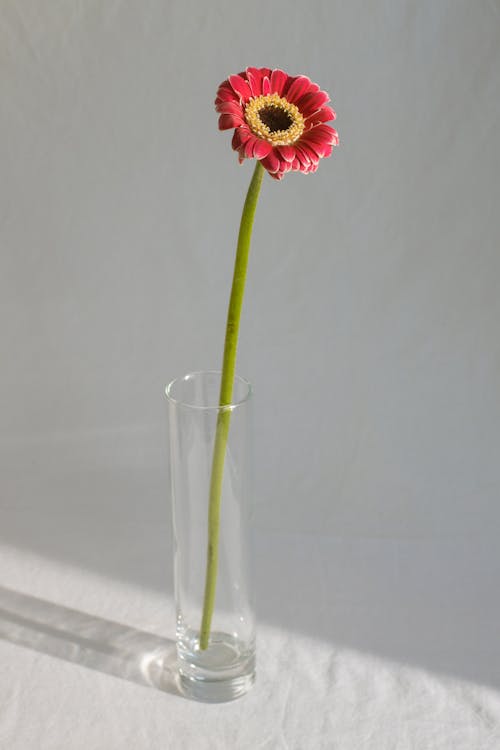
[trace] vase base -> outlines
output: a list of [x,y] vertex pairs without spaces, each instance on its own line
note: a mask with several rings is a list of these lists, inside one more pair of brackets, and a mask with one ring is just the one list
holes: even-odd
[[255,647],[253,642],[245,644],[233,635],[218,631],[212,631],[207,650],[200,650],[198,632],[188,629],[181,628],[178,633],[179,639],[177,644],[178,660],[179,688],[186,697],[207,702],[220,702],[233,700],[245,694],[255,682]]
[[234,700],[246,694],[255,682],[255,672],[238,677],[224,680],[201,680],[194,678],[187,677],[181,673],[179,675],[179,688],[183,695],[187,698],[203,702],[212,703],[226,702]]

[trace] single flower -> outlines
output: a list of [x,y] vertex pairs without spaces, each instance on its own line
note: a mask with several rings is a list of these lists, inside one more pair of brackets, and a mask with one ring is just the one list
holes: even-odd
[[280,180],[288,171],[315,172],[320,159],[331,155],[333,148],[339,141],[337,132],[326,123],[335,119],[335,113],[327,104],[330,97],[306,76],[291,77],[279,69],[249,67],[242,73],[230,76],[218,88],[215,106],[220,115],[219,130],[235,129],[231,146],[239,153],[240,164],[245,158],[253,158],[257,160],[244,205],[239,230],[232,286],[227,318],[219,403],[221,408],[218,415],[214,444],[209,493],[207,559],[203,608],[200,630],[199,647],[205,651],[209,646],[216,594],[222,486],[226,448],[232,410],[223,408],[231,404],[235,371],[239,327],[254,217],[265,169],[274,178]]
[[339,139],[336,130],[325,123],[335,119],[335,112],[328,106],[329,96],[306,76],[292,77],[278,69],[248,67],[244,72],[231,76],[219,86],[215,103],[216,110],[220,113],[219,130],[235,129],[231,147],[238,152],[240,164],[246,158],[256,158],[273,178],[280,180],[288,171],[315,172],[321,158],[330,156]]

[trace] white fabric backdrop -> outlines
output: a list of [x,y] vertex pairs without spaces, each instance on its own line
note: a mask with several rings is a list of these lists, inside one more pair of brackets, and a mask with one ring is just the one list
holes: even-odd
[[[296,701],[303,700],[299,685],[318,692],[317,718],[342,700],[340,684],[325,672],[315,688],[304,678],[311,637],[323,648],[375,660],[359,671],[351,710],[365,711],[367,690],[400,719],[398,735],[371,741],[369,719],[360,736],[352,735],[342,711],[310,741],[288,715],[277,735],[231,734],[189,740],[185,722],[195,722],[197,707],[185,708],[184,723],[176,724],[179,703],[160,719],[162,704],[175,696],[142,691],[158,700],[158,722],[142,736],[140,697],[119,721],[96,718],[96,736],[74,735],[74,748],[147,747],[174,733],[171,748],[246,747],[317,747],[458,748],[456,716],[471,704],[463,748],[498,748],[500,669],[498,580],[500,389],[500,274],[499,237],[500,6],[496,0],[404,2],[212,2],[4,0],[0,9],[0,353],[0,541],[6,641],[18,641],[12,631],[13,591],[171,637],[170,531],[163,386],[187,370],[218,367],[238,221],[251,166],[239,167],[227,134],[217,132],[213,100],[218,82],[251,63],[307,74],[331,93],[342,145],[314,176],[288,175],[280,185],[266,179],[257,216],[240,342],[239,369],[256,387],[257,469],[256,522],[262,545],[258,583],[261,626],[273,641],[275,657],[292,640],[299,654]],[[1,662],[12,707],[0,721],[0,748],[69,747],[56,723],[49,733],[40,696],[57,685],[76,697],[67,710],[94,711],[79,680],[102,680],[103,702],[122,701],[123,682],[44,655],[4,643]],[[443,678],[466,702],[443,704],[442,722],[432,717],[429,737],[420,734],[426,703],[418,704],[411,670],[424,670],[440,695]],[[257,716],[273,685],[270,666],[249,705]],[[408,691],[384,692],[384,661]],[[130,620],[129,596],[142,602],[144,619]],[[104,593],[75,596],[98,582]],[[36,673],[40,695],[25,691]],[[21,724],[32,739],[15,740]],[[286,603],[276,601],[276,591],[286,591]],[[27,599],[23,618],[37,604]]]

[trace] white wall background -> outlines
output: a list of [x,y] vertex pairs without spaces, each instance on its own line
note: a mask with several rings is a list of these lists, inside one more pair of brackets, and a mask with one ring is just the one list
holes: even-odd
[[[460,577],[472,600],[479,589],[488,598],[498,577],[500,392],[500,261],[499,248],[500,4],[495,1],[430,0],[419,2],[229,2],[98,0],[4,0],[0,9],[0,460],[1,542],[146,585],[163,587],[170,551],[164,384],[188,370],[218,367],[239,216],[252,165],[239,167],[227,133],[218,133],[213,101],[218,82],[248,65],[266,65],[308,75],[331,93],[342,145],[314,176],[288,175],[280,185],[266,178],[257,217],[240,341],[239,371],[255,384],[257,467],[256,521],[259,527],[345,538],[458,539],[482,564]],[[450,559],[449,586],[459,588]],[[433,564],[421,560],[431,578]]]

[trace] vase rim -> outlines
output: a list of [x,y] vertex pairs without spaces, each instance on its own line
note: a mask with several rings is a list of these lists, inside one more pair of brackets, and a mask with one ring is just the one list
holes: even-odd
[[166,396],[169,402],[177,406],[198,411],[208,411],[233,410],[243,405],[250,400],[253,391],[251,383],[246,379],[236,374],[234,377],[234,381],[245,387],[246,391],[243,397],[221,407],[220,404],[207,405],[192,403],[176,397],[172,394],[173,389],[181,382],[188,381],[200,376],[207,375],[214,375],[221,376],[221,370],[196,370],[174,379],[166,386],[165,391]]

